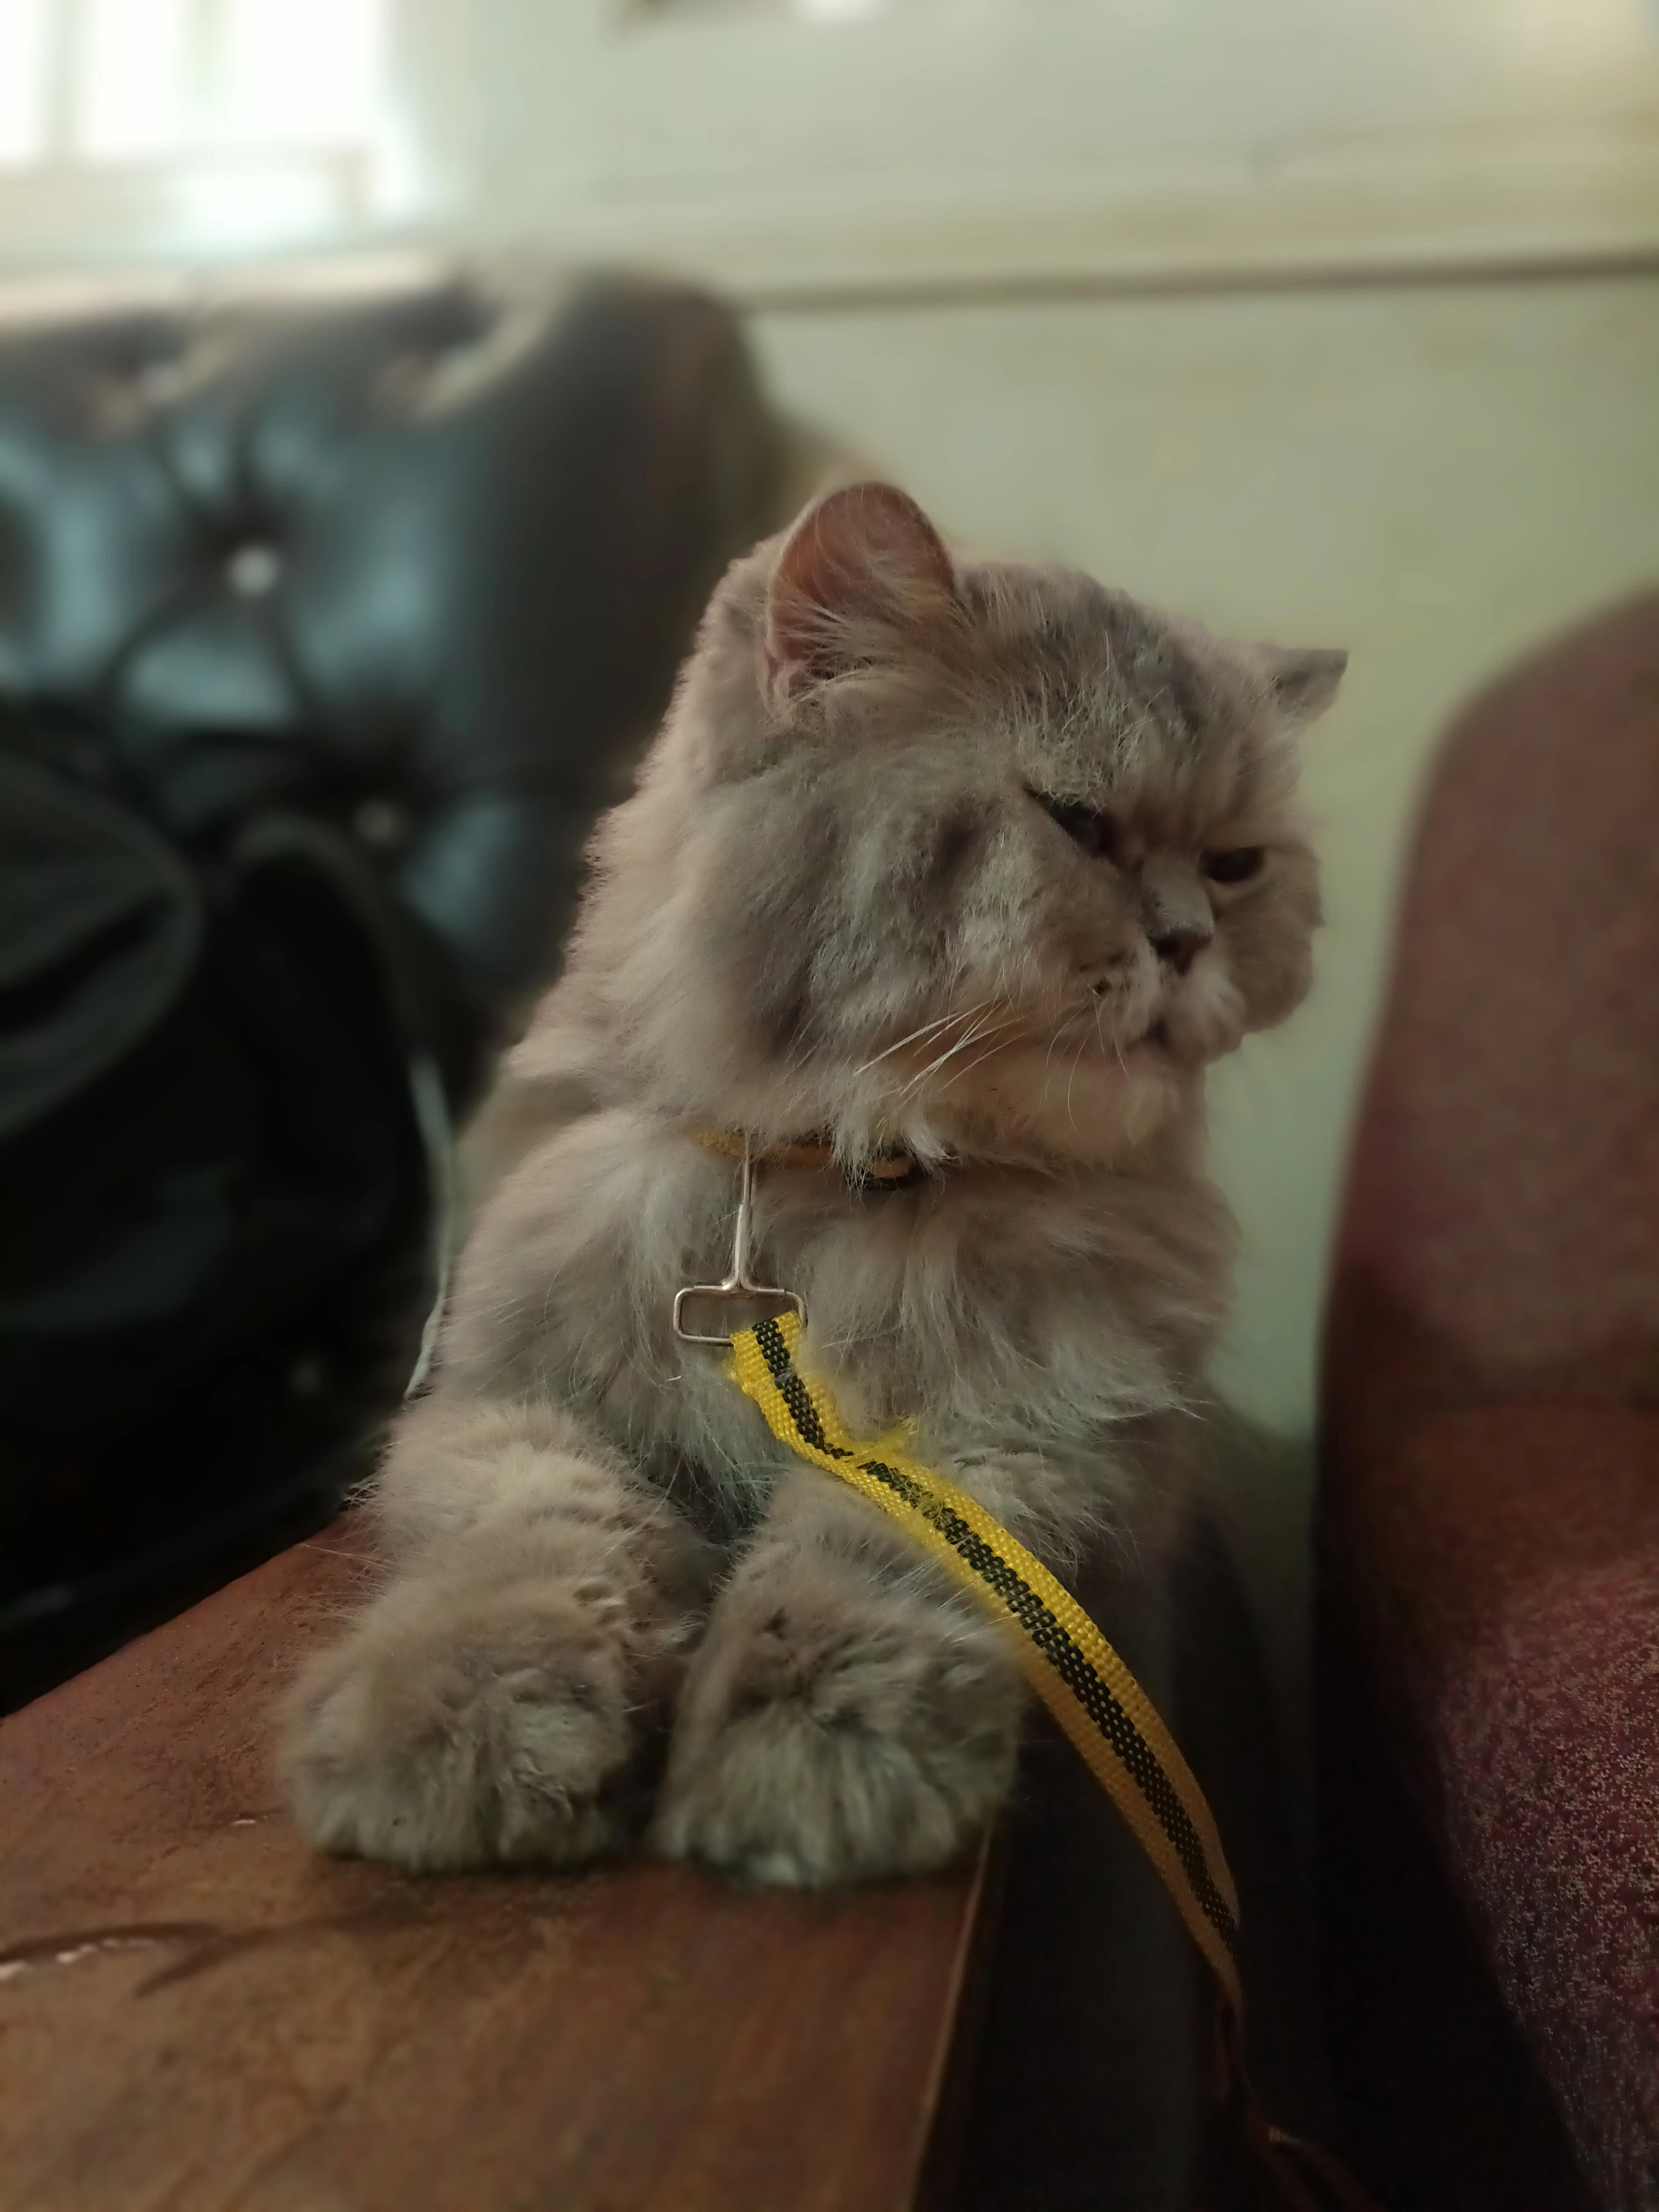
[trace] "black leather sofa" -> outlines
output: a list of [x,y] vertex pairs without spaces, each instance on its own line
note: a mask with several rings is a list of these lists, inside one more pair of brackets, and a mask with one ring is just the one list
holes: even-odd
[[[419,276],[357,283],[335,271],[327,284],[52,316],[0,315],[0,745],[95,768],[101,787],[141,801],[160,837],[205,851],[254,819],[308,826],[371,887],[396,943],[403,1005],[452,1124],[478,1097],[495,1048],[556,967],[587,831],[651,730],[714,577],[768,522],[776,443],[733,319],[696,293],[617,280]],[[15,1701],[289,1537],[331,1505],[354,1468],[349,1451],[405,1374],[424,1288],[433,1195],[416,1165],[382,1197],[399,1226],[352,1288],[342,1387],[319,1393],[312,1351],[285,1349],[287,1376],[211,1432],[161,1403],[135,1456],[110,1406],[95,1449],[85,1442],[84,1405],[118,1395],[113,1369],[52,1384],[40,1434],[0,1464],[0,1688]],[[0,1184],[30,1192],[41,1129],[5,1130],[9,1065],[15,1115],[38,1005],[0,976]],[[56,1214],[0,1257],[0,1332],[40,1293]],[[58,1164],[66,1188],[91,1192],[113,1107],[77,1135],[90,1181]],[[18,822],[0,819],[0,866],[29,866]],[[341,1037],[378,1017],[343,1000]]]

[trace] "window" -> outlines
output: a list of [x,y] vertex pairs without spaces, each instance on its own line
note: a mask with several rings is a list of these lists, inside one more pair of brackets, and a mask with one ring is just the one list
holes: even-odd
[[0,210],[9,249],[46,252],[68,240],[122,246],[124,232],[149,246],[258,245],[369,224],[409,204],[411,182],[392,99],[391,0],[0,0]]

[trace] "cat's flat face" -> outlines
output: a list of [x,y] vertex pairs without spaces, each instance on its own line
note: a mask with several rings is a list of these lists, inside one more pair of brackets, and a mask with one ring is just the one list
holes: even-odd
[[680,707],[682,836],[664,896],[663,924],[683,940],[685,988],[706,990],[747,1041],[739,1059],[749,1080],[769,1068],[786,1119],[814,1102],[860,1140],[903,1137],[928,1150],[1002,1142],[1102,1158],[1152,1128],[1189,1092],[1203,1066],[1291,1010],[1307,990],[1319,904],[1316,867],[1295,803],[1296,729],[1334,694],[1343,656],[1227,646],[1069,571],[952,564],[920,512],[886,487],[861,487],[825,501],[716,603]]

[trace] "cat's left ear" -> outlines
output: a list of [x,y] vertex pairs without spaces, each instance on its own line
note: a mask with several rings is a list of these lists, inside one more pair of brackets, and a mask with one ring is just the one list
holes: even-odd
[[1292,649],[1263,647],[1258,648],[1270,688],[1285,726],[1297,730],[1323,714],[1334,700],[1349,658],[1345,650],[1312,648]]
[[786,541],[769,588],[761,643],[763,682],[779,704],[787,704],[803,690],[852,670],[891,661],[925,644],[929,631],[959,619],[963,611],[951,561],[936,530],[915,502],[892,485],[867,482],[833,491],[803,514]]

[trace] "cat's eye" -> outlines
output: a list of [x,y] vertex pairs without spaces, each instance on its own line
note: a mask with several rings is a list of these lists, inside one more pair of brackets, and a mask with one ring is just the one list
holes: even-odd
[[1084,803],[1063,799],[1028,787],[1029,794],[1085,853],[1093,857],[1113,858],[1119,845],[1119,827],[1112,815]]
[[1231,885],[1245,882],[1260,872],[1265,859],[1264,848],[1246,847],[1207,854],[1203,861],[1204,874],[1218,884]]

